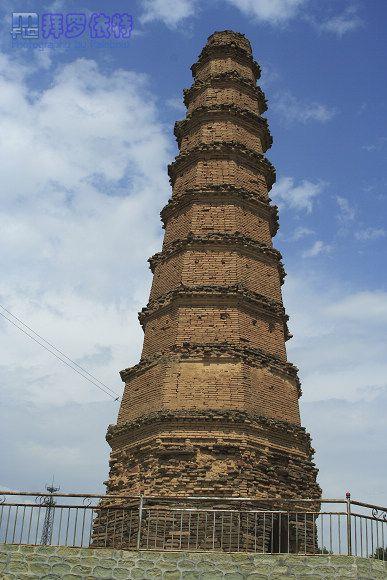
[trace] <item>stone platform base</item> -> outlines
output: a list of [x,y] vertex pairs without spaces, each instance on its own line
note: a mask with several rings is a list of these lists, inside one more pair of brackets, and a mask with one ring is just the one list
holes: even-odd
[[268,555],[178,552],[134,552],[102,549],[41,547],[2,545],[0,549],[0,580],[22,580],[31,579],[52,580],[56,579],[73,580],[78,579],[91,580],[97,578],[115,580],[138,579],[146,580],[156,578],[172,580],[191,580],[198,579],[215,580],[226,579],[230,580],[255,579],[302,579],[306,580],[348,578],[367,580],[387,579],[387,563],[370,559],[342,556],[318,556]]

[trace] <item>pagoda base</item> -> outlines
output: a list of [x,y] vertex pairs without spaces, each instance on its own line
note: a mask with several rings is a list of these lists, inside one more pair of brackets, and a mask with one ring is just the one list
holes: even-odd
[[[186,542],[197,549],[220,549],[228,551],[253,550],[259,549],[265,552],[293,552],[316,553],[317,537],[314,517],[310,512],[318,513],[321,491],[316,481],[317,470],[314,466],[309,436],[302,427],[244,412],[208,410],[156,413],[133,422],[109,427],[107,438],[112,447],[110,476],[107,485],[109,495],[145,496],[147,506],[142,515],[140,536],[146,544],[163,549],[176,549]],[[103,508],[95,522],[93,533],[93,546],[129,548],[136,547],[139,537],[138,498],[102,501]],[[286,499],[316,499],[311,505],[300,502],[286,503]],[[205,526],[199,523],[200,513],[207,518]],[[181,518],[180,527],[176,530],[176,517]],[[236,502],[226,498],[243,498]],[[124,530],[118,541],[118,530]],[[236,509],[240,516],[233,517]],[[202,500],[203,496],[214,499]]]
[[294,498],[319,498],[322,492],[316,481],[317,470],[312,460],[313,454],[309,436],[303,427],[276,420],[239,411],[209,410],[201,411],[161,412],[141,418],[136,421],[109,427],[107,439],[112,448],[109,479],[106,483],[108,494],[123,493],[133,495],[143,494],[147,496],[200,496]]

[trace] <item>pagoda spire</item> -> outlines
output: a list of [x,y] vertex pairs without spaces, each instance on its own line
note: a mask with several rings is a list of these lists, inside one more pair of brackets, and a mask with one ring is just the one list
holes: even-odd
[[278,210],[271,203],[269,192],[275,181],[275,169],[265,156],[272,143],[267,121],[262,115],[267,107],[265,96],[256,83],[261,71],[252,54],[251,45],[244,35],[230,31],[211,34],[192,70],[194,82],[183,94],[187,112],[185,119],[174,124],[179,153],[168,169],[173,194],[161,213],[165,234],[162,249],[149,260],[153,278],[149,301],[138,316],[144,331],[144,342],[140,363],[121,372],[125,387],[117,424],[109,427],[107,439],[112,448],[110,477],[107,483],[108,492],[155,495],[232,495],[259,497],[320,497],[309,436],[301,425],[298,401],[301,391],[296,367],[287,360],[285,342],[290,336],[280,290],[285,274],[279,251],[273,248],[272,239],[278,228]]

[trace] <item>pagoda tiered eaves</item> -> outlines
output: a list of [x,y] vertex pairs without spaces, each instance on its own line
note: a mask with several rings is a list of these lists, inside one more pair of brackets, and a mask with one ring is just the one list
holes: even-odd
[[231,201],[232,205],[247,207],[251,213],[255,213],[261,217],[268,220],[269,224],[271,237],[275,236],[279,228],[278,211],[278,207],[274,205],[267,205],[271,200],[265,198],[257,193],[253,193],[244,189],[229,185],[225,184],[212,185],[195,189],[188,188],[183,195],[178,198],[171,198],[161,212],[161,217],[164,229],[169,219],[174,216],[185,207],[197,203],[202,203],[205,199],[209,200],[218,198],[219,202],[226,204]]
[[211,87],[215,89],[218,88],[231,87],[237,89],[240,95],[246,95],[256,102],[260,114],[267,110],[267,102],[263,91],[255,83],[251,78],[246,78],[234,70],[212,75],[206,79],[201,81],[197,81],[188,89],[184,89],[184,102],[190,114],[194,108],[190,105],[193,103],[197,105],[197,97],[207,89]]

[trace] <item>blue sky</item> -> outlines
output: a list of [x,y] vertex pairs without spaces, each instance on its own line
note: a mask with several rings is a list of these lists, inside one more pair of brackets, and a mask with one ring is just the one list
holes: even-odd
[[[21,3],[7,1],[1,6],[0,105],[1,256],[0,303],[118,392],[122,391],[118,371],[138,361],[143,337],[136,313],[146,304],[151,278],[146,259],[161,247],[162,232],[158,213],[171,194],[166,167],[176,153],[172,124],[185,115],[181,91],[192,83],[190,67],[213,30],[231,29],[245,33],[262,68],[261,84],[269,101],[267,115],[275,144],[267,154],[278,170],[272,198],[280,207],[280,231],[274,242],[283,254],[288,275],[283,292],[293,338],[288,345],[289,359],[299,366],[304,394],[301,403],[303,422],[313,436],[320,482],[326,495],[343,495],[347,488],[360,498],[382,503],[386,473],[385,421],[387,397],[387,282],[386,257],[387,227],[387,117],[386,44],[387,6],[384,0],[353,1],[281,0],[148,0],[81,3],[72,1],[45,3],[25,0]],[[54,359],[4,320],[0,322],[0,450],[2,458],[1,486],[14,489],[40,489],[54,474],[64,490],[102,490],[107,474],[109,449],[104,440],[107,424],[116,421],[117,405]],[[11,14],[15,11],[55,12],[127,12],[133,15],[133,34],[125,46],[80,48],[69,43],[69,47],[41,50],[12,47],[10,37]]]

